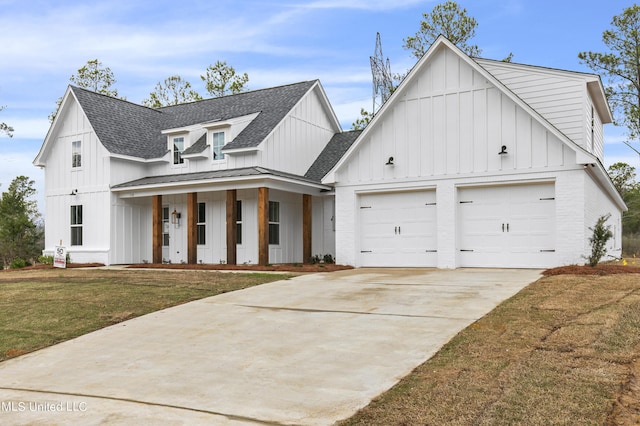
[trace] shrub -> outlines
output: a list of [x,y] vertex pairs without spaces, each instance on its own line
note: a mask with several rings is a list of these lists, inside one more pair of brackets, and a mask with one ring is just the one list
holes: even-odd
[[591,246],[591,255],[587,258],[589,265],[593,267],[597,265],[606,253],[606,243],[614,236],[609,226],[605,226],[605,222],[609,219],[610,215],[609,213],[598,218],[594,227],[589,229],[592,231],[592,235],[589,239]]
[[325,254],[323,258],[324,263],[329,264],[333,264],[336,262],[331,254]]
[[10,267],[12,269],[19,269],[23,268],[27,266],[27,262],[24,260],[20,258],[16,258],[11,262]]
[[41,255],[40,257],[39,255],[38,261],[39,263],[47,265],[53,265],[54,257],[50,255]]

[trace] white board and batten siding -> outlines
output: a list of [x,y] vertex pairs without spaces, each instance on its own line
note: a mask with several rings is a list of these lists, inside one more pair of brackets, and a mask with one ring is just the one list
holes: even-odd
[[[597,156],[602,162],[603,158],[603,145],[602,120],[594,106],[587,89],[587,79],[584,74],[559,70],[487,60],[477,59],[479,63],[493,75],[575,143]],[[591,133],[591,125],[592,111],[594,119],[594,134]]]
[[[45,190],[45,215],[47,222],[45,233],[46,246],[44,252],[52,254],[54,247],[61,241],[68,248],[68,252],[73,262],[97,261],[108,264],[108,259],[111,225],[109,219],[111,196],[109,187],[110,173],[107,151],[99,142],[83,111],[71,95],[62,115],[58,119],[57,134],[51,136],[54,140],[48,145]],[[70,206],[83,205],[83,246],[71,246]],[[72,167],[72,145],[74,141],[81,141],[81,167]]]
[[[571,164],[575,153],[513,101],[450,51],[442,50],[426,65],[424,71],[410,82],[404,93],[373,125],[347,163],[336,174],[338,183],[395,181],[405,179],[484,173],[507,173],[522,170],[543,169]],[[508,155],[497,155],[503,145],[507,148]],[[385,166],[389,157],[394,157],[394,166]]]

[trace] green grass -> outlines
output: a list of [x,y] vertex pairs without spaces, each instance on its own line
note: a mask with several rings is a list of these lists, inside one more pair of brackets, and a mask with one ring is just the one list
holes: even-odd
[[9,358],[76,337],[118,322],[182,303],[248,287],[287,278],[292,275],[256,273],[251,274],[202,271],[160,271],[68,270],[43,270],[7,272],[0,273],[0,361]]

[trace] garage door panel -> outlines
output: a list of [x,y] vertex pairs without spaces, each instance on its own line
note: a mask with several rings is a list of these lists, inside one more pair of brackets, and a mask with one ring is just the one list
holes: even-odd
[[396,192],[388,193],[364,194],[359,196],[360,214],[359,218],[360,226],[360,263],[364,266],[435,266],[437,261],[435,190],[427,191]]
[[458,261],[459,266],[484,267],[540,267],[540,265],[552,263],[555,244],[555,209],[554,184],[517,185],[477,188],[459,188],[459,200],[463,202],[458,205]]

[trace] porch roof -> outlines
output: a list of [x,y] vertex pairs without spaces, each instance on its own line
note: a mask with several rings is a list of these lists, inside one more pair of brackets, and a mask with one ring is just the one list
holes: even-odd
[[270,179],[282,182],[287,182],[299,186],[307,187],[316,191],[333,189],[331,186],[323,185],[316,180],[301,176],[265,168],[261,167],[247,167],[234,169],[167,175],[146,177],[112,186],[111,190],[115,192],[127,192],[144,190],[163,189],[175,187],[214,185],[239,183],[254,180],[259,180]]

